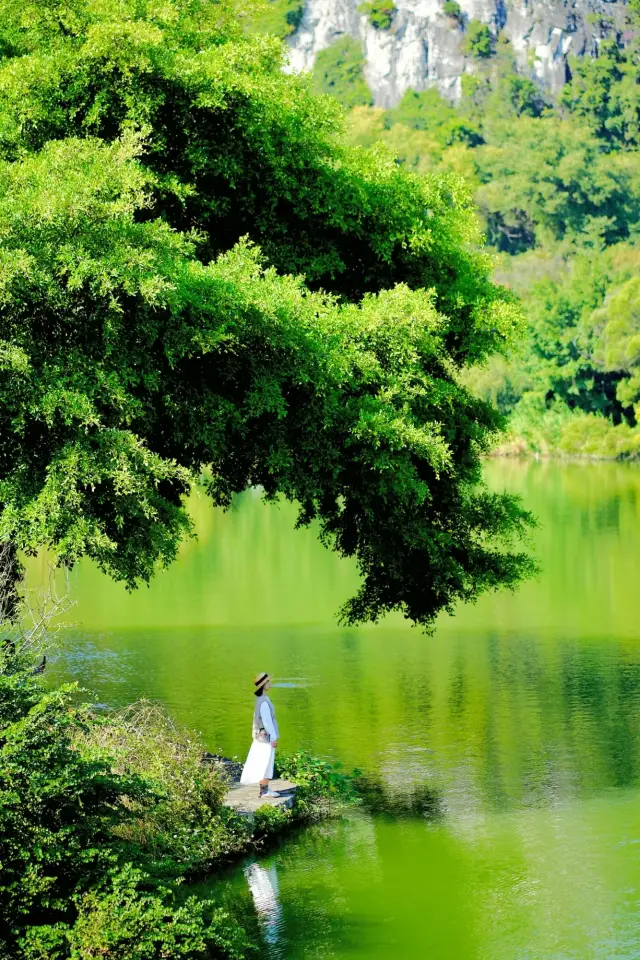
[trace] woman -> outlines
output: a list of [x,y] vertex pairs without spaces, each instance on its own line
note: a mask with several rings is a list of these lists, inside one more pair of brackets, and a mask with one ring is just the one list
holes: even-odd
[[256,675],[254,682],[256,703],[255,701],[252,733],[253,741],[241,775],[241,785],[259,784],[259,797],[278,797],[279,793],[269,790],[269,781],[273,777],[275,750],[277,746],[279,734],[274,707],[266,693],[271,685],[271,678],[266,672]]

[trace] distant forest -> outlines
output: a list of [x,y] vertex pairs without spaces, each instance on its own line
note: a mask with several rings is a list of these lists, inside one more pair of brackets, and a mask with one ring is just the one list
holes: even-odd
[[[466,25],[467,52],[473,56],[474,72],[463,75],[461,100],[453,105],[435,90],[409,91],[394,109],[375,108],[365,77],[363,53],[358,42],[345,36],[318,55],[310,83],[314,92],[333,95],[347,111],[345,136],[351,143],[364,146],[382,144],[402,164],[423,174],[463,178],[472,192],[487,241],[496,254],[496,277],[522,296],[529,326],[518,353],[507,359],[498,356],[465,374],[468,386],[509,415],[509,430],[503,451],[619,457],[640,455],[640,4],[630,4],[624,47],[603,17],[600,28],[609,38],[601,42],[598,59],[576,58],[571,62],[571,79],[554,102],[530,78],[517,72],[510,42],[474,20]],[[285,36],[299,24],[304,5],[294,0],[270,0],[255,27]],[[447,0],[450,17],[461,13],[457,3]]]

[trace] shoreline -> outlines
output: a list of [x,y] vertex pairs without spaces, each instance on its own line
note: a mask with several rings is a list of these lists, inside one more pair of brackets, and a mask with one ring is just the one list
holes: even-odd
[[570,453],[559,451],[511,451],[500,448],[485,455],[485,459],[499,460],[544,461],[585,462],[599,463],[640,464],[640,455],[617,455],[609,456],[601,454],[585,453]]

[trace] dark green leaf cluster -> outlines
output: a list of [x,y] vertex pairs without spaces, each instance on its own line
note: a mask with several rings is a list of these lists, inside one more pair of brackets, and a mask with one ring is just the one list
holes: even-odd
[[358,5],[357,9],[359,13],[367,17],[368,22],[376,29],[381,30],[386,30],[390,29],[397,8],[393,0],[366,0]]
[[560,401],[571,409],[605,417],[615,425],[625,423],[634,427],[640,418],[640,292],[637,274],[640,258],[635,248],[619,245],[603,253],[578,255],[557,277],[550,276],[535,284],[530,295],[531,340],[532,352],[529,356],[531,388],[550,402]]
[[462,45],[462,51],[469,56],[479,59],[487,59],[493,55],[495,47],[495,40],[488,26],[480,21],[472,18],[467,24],[465,35]]
[[[562,91],[560,102],[569,112],[589,127],[598,138],[611,149],[638,150],[640,146],[640,85],[638,78],[640,71],[640,45],[637,38],[633,36],[625,49],[614,39],[606,39],[600,43],[597,58],[574,58],[571,62],[572,79]],[[632,29],[637,33],[638,23],[632,20]]]
[[248,24],[249,29],[253,32],[285,38],[295,31],[299,26],[304,14],[305,4],[304,0],[257,0],[253,6]]

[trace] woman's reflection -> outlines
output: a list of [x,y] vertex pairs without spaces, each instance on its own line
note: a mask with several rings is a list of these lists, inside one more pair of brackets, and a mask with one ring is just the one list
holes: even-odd
[[280,951],[272,949],[277,947],[280,940],[280,929],[282,921],[282,910],[279,898],[279,887],[277,873],[275,864],[268,867],[264,867],[253,861],[244,871],[259,919],[265,942],[271,948],[269,952],[274,957],[280,956]]

